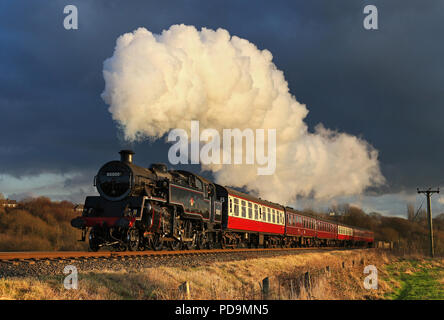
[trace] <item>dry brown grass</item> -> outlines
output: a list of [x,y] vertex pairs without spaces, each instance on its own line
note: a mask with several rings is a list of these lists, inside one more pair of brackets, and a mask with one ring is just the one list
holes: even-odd
[[[63,286],[63,275],[38,280],[30,278],[22,279],[0,279],[0,297],[8,299],[183,299],[185,295],[177,289],[186,280],[190,285],[192,299],[262,299],[261,282],[267,276],[270,280],[270,299],[379,299],[390,288],[390,284],[380,281],[378,290],[367,290],[363,288],[364,275],[363,270],[365,265],[374,264],[380,271],[382,266],[390,261],[390,257],[375,250],[356,250],[352,251],[335,251],[319,253],[309,253],[269,258],[263,258],[231,262],[222,262],[196,267],[169,267],[147,268],[137,272],[129,271],[113,271],[105,270],[99,273],[84,273],[79,269],[79,290],[66,290]],[[311,288],[299,287],[297,283],[306,270],[312,274]],[[319,272],[329,265],[331,270],[330,274]],[[346,264],[342,269],[342,262]]]

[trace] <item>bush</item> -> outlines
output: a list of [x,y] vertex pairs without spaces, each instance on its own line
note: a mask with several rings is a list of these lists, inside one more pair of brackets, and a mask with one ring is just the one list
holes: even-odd
[[70,224],[71,219],[78,215],[73,211],[74,205],[68,201],[56,202],[52,202],[49,198],[43,197],[32,199],[27,199],[19,203],[17,208],[0,208],[0,251],[28,251],[61,250],[86,250],[86,244],[76,240],[80,237],[79,231],[73,228]]

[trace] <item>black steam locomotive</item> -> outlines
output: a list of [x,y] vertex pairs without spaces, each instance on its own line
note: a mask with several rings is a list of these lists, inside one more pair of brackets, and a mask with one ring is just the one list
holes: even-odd
[[216,200],[215,184],[201,177],[186,171],[174,170],[168,171],[165,164],[154,164],[148,169],[133,164],[132,160],[134,153],[130,150],[121,150],[121,161],[111,161],[102,166],[94,180],[95,185],[100,195],[86,197],[83,214],[71,221],[72,226],[82,230],[82,240],[85,241],[89,229],[89,245],[92,251],[96,251],[103,246],[110,246],[116,250],[145,250],[151,248],[155,250],[162,250],[166,245],[173,249],[186,248],[211,248],[216,241],[217,232],[221,227],[221,202]]

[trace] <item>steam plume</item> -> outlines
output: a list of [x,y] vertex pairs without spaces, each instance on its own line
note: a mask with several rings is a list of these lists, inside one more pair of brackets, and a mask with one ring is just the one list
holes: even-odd
[[102,97],[107,104],[114,119],[122,126],[126,139],[133,141],[150,138],[159,139],[174,128],[189,129],[191,120],[200,120],[200,128],[213,128],[220,131],[225,128],[277,129],[277,169],[273,176],[258,176],[256,167],[251,165],[218,165],[204,166],[204,170],[212,170],[218,183],[245,188],[258,194],[264,198],[289,204],[298,195],[325,199],[344,195],[361,194],[367,187],[381,185],[385,181],[379,169],[378,152],[366,142],[354,136],[329,130],[318,124],[314,133],[309,133],[304,119],[309,111],[290,94],[283,72],[277,69],[272,60],[272,54],[267,50],[260,50],[251,42],[229,34],[225,29],[212,30],[204,28],[199,32],[194,26],[174,25],[158,36],[143,28],[124,34],[118,38],[113,56],[105,61],[103,72],[106,84]]

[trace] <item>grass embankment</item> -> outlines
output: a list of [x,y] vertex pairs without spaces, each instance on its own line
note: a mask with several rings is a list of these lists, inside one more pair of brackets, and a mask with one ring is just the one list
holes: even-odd
[[422,299],[420,300],[444,299],[444,269],[443,260],[419,259],[400,259],[400,260],[388,265],[384,267],[386,273],[383,278],[393,287],[392,291],[387,293],[385,297],[390,299],[411,300]]
[[[0,279],[0,298],[7,299],[183,299],[184,295],[178,288],[185,280],[190,284],[191,299],[263,299],[261,280],[268,276],[270,280],[269,299],[444,299],[443,286],[444,260],[400,259],[375,250],[355,250],[314,253],[228,262],[219,262],[207,265],[188,267],[170,267],[148,268],[136,271],[129,270],[93,272],[83,273],[79,270],[78,290],[66,290],[63,285],[65,275],[36,278],[16,278]],[[369,275],[363,272],[365,265],[375,265],[378,270],[378,288],[369,290],[364,288],[364,278]],[[299,286],[299,281],[307,270],[312,276],[311,287]],[[326,266],[330,266],[330,272],[318,272],[326,270]]]
[[[270,280],[270,289],[269,298],[274,299],[354,299],[379,298],[385,292],[381,290],[372,292],[363,288],[363,280],[366,275],[363,272],[364,263],[381,267],[389,261],[385,255],[372,250],[356,250],[354,251],[338,251],[314,253],[228,262],[219,262],[207,265],[191,267],[171,267],[149,268],[136,271],[129,270],[93,272],[84,273],[79,269],[79,281],[77,290],[66,290],[63,285],[65,275],[36,278],[16,278],[0,279],[0,297],[7,299],[183,299],[183,295],[178,289],[181,283],[188,281],[191,289],[191,299],[263,299],[260,282],[267,276]],[[312,276],[312,284],[310,289],[298,286],[300,277],[308,270]],[[323,273],[316,277],[319,270],[325,270],[326,266],[330,266],[331,274]],[[344,261],[345,268],[341,268]]]

